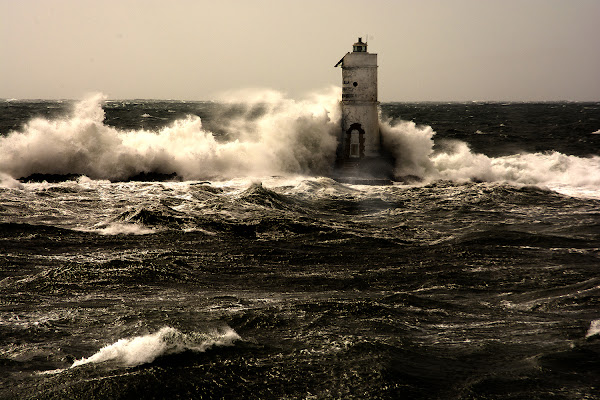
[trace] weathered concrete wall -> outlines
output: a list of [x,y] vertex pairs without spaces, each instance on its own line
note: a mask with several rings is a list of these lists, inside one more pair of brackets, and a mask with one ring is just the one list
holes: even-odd
[[[348,139],[348,132],[354,124],[359,124],[364,131],[364,157],[378,157],[380,153],[380,137],[377,105],[372,103],[354,103],[350,105],[346,104],[342,104],[342,121],[341,148],[345,150],[347,145],[346,142]],[[344,150],[344,157],[348,156]]]
[[342,100],[366,101],[377,102],[377,55],[368,53],[349,53],[343,58],[342,69],[342,76],[343,80],[342,91]]

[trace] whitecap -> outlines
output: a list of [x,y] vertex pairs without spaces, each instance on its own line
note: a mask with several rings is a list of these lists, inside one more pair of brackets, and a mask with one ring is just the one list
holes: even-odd
[[600,334],[600,319],[596,320],[592,320],[590,324],[590,326],[584,338],[588,338]]
[[261,98],[248,93],[235,97],[240,104],[230,106],[243,109],[237,117],[224,119],[216,129],[227,132],[230,141],[217,140],[216,136],[204,127],[199,117],[192,115],[177,120],[155,132],[142,129],[126,131],[105,124],[102,104],[107,98],[100,93],[75,104],[72,114],[54,119],[33,118],[19,130],[0,138],[0,171],[12,177],[28,176],[34,173],[59,174],[77,173],[96,179],[121,180],[143,172],[175,173],[186,180],[225,178],[268,174],[324,172],[330,169],[335,157],[337,131],[339,127],[339,106],[336,92],[314,100],[296,101],[277,94],[267,97],[274,102],[264,106],[264,114],[256,118],[255,111]]
[[117,235],[121,234],[128,235],[144,235],[151,234],[156,232],[156,230],[144,227],[137,224],[123,223],[112,223],[96,231],[102,235]]
[[53,375],[58,374],[66,370],[67,369],[55,369],[53,370],[49,370],[41,371],[37,372],[37,375]]
[[214,330],[207,332],[200,332],[184,333],[174,328],[167,326],[152,334],[121,339],[114,343],[101,348],[98,352],[88,358],[83,358],[75,361],[71,367],[72,368],[91,363],[99,363],[111,361],[124,366],[134,366],[153,362],[157,358],[161,356],[180,353],[189,350],[199,352],[203,352],[215,346],[231,346],[241,338],[230,326],[220,330]]

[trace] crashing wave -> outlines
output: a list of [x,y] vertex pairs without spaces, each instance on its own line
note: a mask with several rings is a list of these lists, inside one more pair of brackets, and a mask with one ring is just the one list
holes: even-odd
[[[236,93],[224,101],[223,108],[235,108],[235,112],[212,121],[208,130],[198,116],[189,116],[157,131],[135,130],[119,130],[104,123],[103,95],[97,95],[77,103],[71,115],[56,119],[35,118],[19,130],[0,138],[0,170],[2,186],[19,186],[11,179],[39,174],[47,176],[66,176],[84,174],[91,179],[125,180],[133,178],[166,180],[177,179],[191,180],[224,179],[298,174],[322,176],[330,173],[335,157],[337,134],[340,128],[339,89],[306,101],[291,100],[275,92],[256,92]],[[482,181],[547,187],[567,194],[597,192],[600,187],[600,156],[578,157],[555,152],[514,154],[500,157],[491,157],[473,152],[467,143],[460,141],[441,141],[434,143],[435,131],[429,126],[417,125],[413,122],[385,120],[380,123],[384,148],[395,157],[395,177],[416,177],[412,182],[446,179],[454,181]],[[212,132],[226,132],[218,135]]]
[[71,367],[72,368],[91,363],[113,362],[123,366],[135,366],[152,362],[159,357],[167,355],[180,353],[187,351],[203,352],[215,346],[231,346],[241,338],[230,326],[224,329],[205,332],[198,332],[184,333],[174,328],[167,326],[152,334],[130,338],[121,339],[114,343],[101,348],[98,352],[88,358],[83,358],[75,361]]

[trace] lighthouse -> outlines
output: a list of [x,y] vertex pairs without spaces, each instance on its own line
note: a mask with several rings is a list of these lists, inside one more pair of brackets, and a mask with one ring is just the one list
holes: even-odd
[[367,43],[358,38],[357,42],[353,44],[353,50],[345,55],[334,67],[342,67],[341,131],[338,139],[337,160],[337,166],[346,169],[358,169],[363,172],[366,166],[373,165],[372,161],[381,159],[381,138],[379,130],[377,88],[377,54],[367,52]]

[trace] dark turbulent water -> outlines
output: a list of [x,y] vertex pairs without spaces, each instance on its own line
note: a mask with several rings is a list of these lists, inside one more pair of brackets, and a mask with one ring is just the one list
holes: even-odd
[[[106,102],[103,107],[67,102],[6,101],[0,105],[0,304],[0,397],[9,399],[210,398],[600,399],[600,103],[555,103],[381,104],[385,145],[397,156],[396,175],[419,176],[420,182],[375,186],[341,184],[327,177],[326,166],[335,148],[329,140],[337,125],[335,108],[323,115],[310,104],[281,100],[277,104],[144,101]],[[139,174],[173,174],[174,180],[146,182],[126,179]],[[16,180],[38,173],[37,179]],[[278,147],[279,141],[295,148]]]

